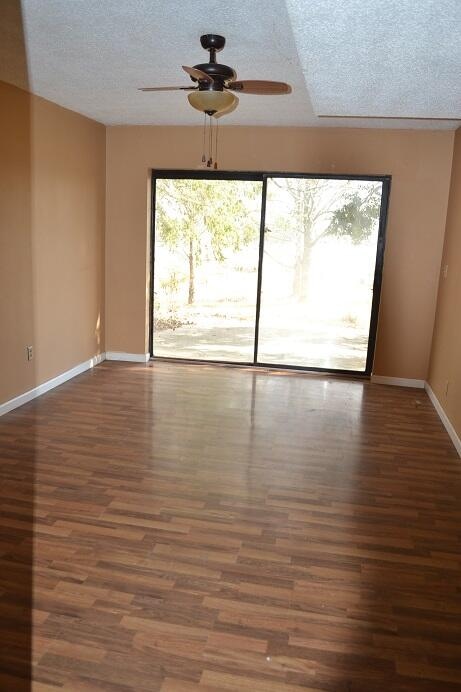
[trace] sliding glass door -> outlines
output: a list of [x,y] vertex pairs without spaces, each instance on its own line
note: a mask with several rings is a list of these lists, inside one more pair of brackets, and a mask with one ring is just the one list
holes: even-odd
[[337,370],[365,371],[367,359],[382,189],[382,182],[322,178],[270,177],[267,182],[267,195],[258,350],[258,360],[263,363]]
[[153,201],[152,328],[151,351],[154,357],[253,364],[368,374],[371,370],[377,321],[384,244],[384,230],[390,180],[386,177],[358,178],[335,176],[179,172],[153,176]]
[[253,180],[184,179],[163,178],[156,181],[155,200],[155,263],[153,275],[153,355],[163,357],[251,363],[254,357],[254,344],[260,229],[262,181]]

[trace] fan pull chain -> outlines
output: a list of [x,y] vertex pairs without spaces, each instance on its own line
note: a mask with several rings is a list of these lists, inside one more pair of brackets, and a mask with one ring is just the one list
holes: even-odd
[[204,116],[202,144],[202,163],[205,164],[207,168],[211,168],[218,169],[218,147],[219,125],[218,118],[213,126],[213,118],[205,112]]
[[212,132],[212,118],[213,117],[209,116],[209,157],[207,163],[207,167],[211,167],[213,162],[213,157],[212,159],[213,152],[213,148],[212,143],[213,145]]
[[214,169],[217,170],[218,166],[218,135],[219,121],[220,120],[216,119],[215,132],[215,154]]
[[204,113],[203,133],[202,155],[202,163],[206,162],[205,148],[206,134],[206,113]]

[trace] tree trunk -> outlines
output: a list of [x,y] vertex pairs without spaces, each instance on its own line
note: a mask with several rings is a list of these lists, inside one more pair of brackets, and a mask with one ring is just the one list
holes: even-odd
[[308,294],[309,280],[311,261],[311,248],[310,243],[304,242],[302,253],[296,264],[295,268],[293,286],[293,292],[297,298],[304,301],[307,300]]
[[310,232],[305,232],[303,240],[303,251],[300,266],[300,296],[303,300],[307,300],[309,291],[310,270],[312,251],[310,239]]
[[294,295],[300,300],[307,301],[308,294],[309,276],[311,260],[311,250],[312,252],[311,239],[312,225],[304,193],[298,198],[297,209],[298,223],[302,224],[302,245],[299,257],[298,257],[295,268],[293,288]]
[[188,302],[189,305],[193,304],[195,299],[195,256],[194,241],[192,236],[189,241],[189,252],[188,256],[189,262],[189,279]]

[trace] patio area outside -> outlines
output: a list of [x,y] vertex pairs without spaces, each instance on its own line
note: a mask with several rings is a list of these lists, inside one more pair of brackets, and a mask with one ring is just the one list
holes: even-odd
[[[368,345],[373,283],[376,256],[377,222],[369,236],[354,244],[348,237],[333,237],[327,234],[311,246],[300,277],[299,257],[302,252],[302,241],[289,224],[281,221],[282,212],[288,213],[286,194],[268,201],[263,261],[257,362],[265,364],[360,371],[365,371]],[[159,233],[156,241],[154,287],[154,356],[247,363],[253,363],[255,337],[259,242],[259,199],[248,200],[247,218],[254,226],[251,240],[217,253],[210,236],[204,231],[200,241],[200,256],[193,268],[193,288],[191,301],[190,257],[185,246],[173,246]],[[289,208],[290,218],[300,222]]]

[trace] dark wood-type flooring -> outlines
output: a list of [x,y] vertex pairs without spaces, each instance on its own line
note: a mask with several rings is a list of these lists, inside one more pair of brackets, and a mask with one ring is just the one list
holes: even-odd
[[461,464],[425,392],[322,377],[231,368],[160,363],[146,365],[105,363],[0,419],[0,570],[1,658],[0,689],[4,692],[29,689],[27,679],[31,643],[34,692],[88,692],[95,690],[118,692],[299,692],[306,690],[338,692],[461,691]]

